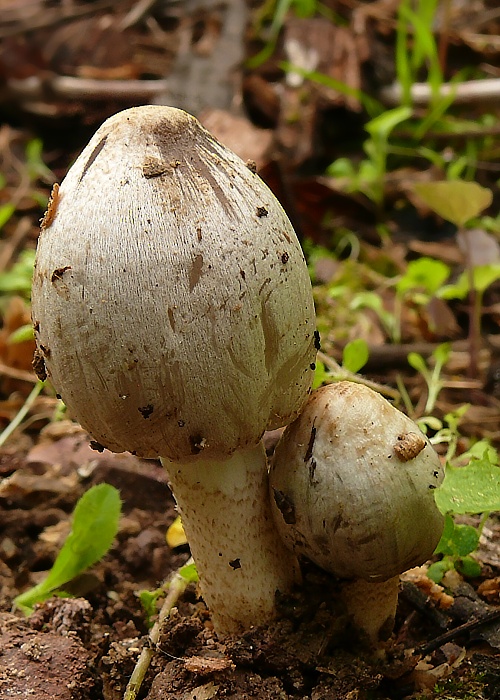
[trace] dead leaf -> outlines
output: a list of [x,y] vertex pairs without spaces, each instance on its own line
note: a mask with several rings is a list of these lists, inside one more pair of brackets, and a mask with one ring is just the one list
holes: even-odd
[[235,665],[232,660],[226,657],[214,658],[216,657],[209,657],[193,656],[188,658],[183,659],[186,670],[193,673],[205,675],[222,671],[235,669]]

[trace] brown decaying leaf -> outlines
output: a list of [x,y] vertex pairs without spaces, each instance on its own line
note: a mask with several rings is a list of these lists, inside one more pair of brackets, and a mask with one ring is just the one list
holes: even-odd
[[416,567],[402,574],[401,579],[412,583],[427,594],[431,600],[432,600],[442,609],[447,609],[453,604],[454,598],[450,595],[446,593],[443,587],[429,579],[427,575],[427,566],[422,566],[420,567]]
[[230,669],[232,670],[236,668],[234,663],[228,657],[209,657],[194,656],[183,659],[184,667],[190,672],[202,675],[206,675]]

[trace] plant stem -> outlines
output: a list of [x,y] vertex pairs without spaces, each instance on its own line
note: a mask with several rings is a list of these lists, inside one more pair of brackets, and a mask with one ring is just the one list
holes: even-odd
[[5,443],[19,426],[22,422],[32,407],[36,399],[41,392],[45,384],[45,382],[38,380],[21,408],[17,414],[0,435],[0,447],[4,445]]
[[[124,700],[136,700],[153,656],[160,637],[163,622],[170,614],[188,585],[189,581],[182,576],[178,569],[174,574],[169,584],[168,593],[161,609],[157,620],[151,630],[149,635],[150,645],[143,648],[127,685],[124,696]],[[194,563],[191,558],[186,564]]]

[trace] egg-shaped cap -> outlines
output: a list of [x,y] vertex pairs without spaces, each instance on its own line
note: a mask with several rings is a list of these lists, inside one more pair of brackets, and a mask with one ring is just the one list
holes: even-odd
[[265,429],[284,425],[296,416],[310,389],[314,356],[314,309],[308,273],[298,240],[280,204],[266,186],[239,158],[213,138],[194,117],[178,109],[147,105],[124,111],[106,120],[68,172],[44,220],[38,246],[33,284],[33,317],[39,357],[43,357],[49,377],[72,413],[100,444],[114,451],[130,450],[148,458],[160,455],[173,460],[196,458],[200,454],[218,458],[257,442]]
[[286,429],[277,447],[271,464],[270,481],[275,521],[283,540],[293,551],[310,559],[324,569],[342,578],[357,578],[372,581],[386,580],[426,561],[432,554],[441,536],[444,520],[435,503],[434,490],[443,480],[443,470],[436,452],[414,422],[375,391],[354,382],[339,382],[321,388],[313,392],[300,416]]

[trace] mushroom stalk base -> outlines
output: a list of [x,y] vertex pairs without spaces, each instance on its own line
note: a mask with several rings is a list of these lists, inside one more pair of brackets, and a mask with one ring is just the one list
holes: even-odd
[[384,581],[371,582],[359,579],[350,581],[343,584],[341,595],[346,611],[350,616],[355,627],[360,633],[361,639],[373,650],[379,649],[384,641],[388,640],[393,630],[398,599],[399,581],[399,575]]
[[266,455],[261,442],[257,446],[238,452],[225,461],[207,460],[202,459],[184,464],[163,459],[162,462],[168,473],[171,486],[199,574],[201,592],[210,611],[215,630],[220,635],[238,634],[245,629],[267,623],[275,614],[275,593],[289,591],[298,576],[297,560],[280,541],[274,529],[269,502]]

